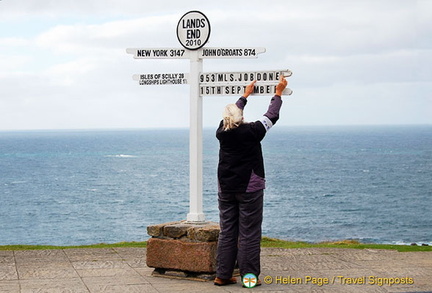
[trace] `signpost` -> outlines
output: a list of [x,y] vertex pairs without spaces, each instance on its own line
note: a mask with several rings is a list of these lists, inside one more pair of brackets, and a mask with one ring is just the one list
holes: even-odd
[[[248,59],[257,58],[258,54],[265,53],[266,49],[259,47],[233,47],[225,48],[217,47],[213,48],[207,47],[209,48],[201,48],[194,51],[198,52],[198,58],[203,59],[219,59],[240,58],[244,58]],[[133,54],[135,59],[190,59],[191,54],[193,51],[187,50],[184,48],[129,48],[126,50],[128,54]]]
[[134,59],[190,59],[189,51],[183,48],[129,48],[125,51],[130,54],[134,54]]
[[199,51],[200,53],[199,57],[205,59],[210,59],[215,58],[213,59],[230,58],[257,58],[259,54],[264,53],[267,49],[260,47],[241,47],[219,48],[218,47],[214,48],[209,47],[207,48],[203,48]]
[[284,77],[288,77],[292,75],[291,71],[287,69],[283,70],[264,71],[244,72],[219,72],[201,73],[199,77],[200,83],[219,83],[223,82],[228,83],[237,83],[241,82],[246,84],[250,84],[251,82],[255,80],[258,82],[271,82],[278,83],[281,73]]
[[[248,72],[217,72],[203,73],[203,59],[240,58],[257,58],[259,54],[264,53],[267,49],[260,47],[232,47],[228,48],[214,47],[203,47],[208,41],[210,34],[210,24],[206,16],[198,11],[191,11],[182,16],[177,26],[177,37],[183,48],[128,48],[126,53],[133,54],[135,59],[190,59],[190,73],[147,73],[134,75],[133,79],[139,81],[139,85],[163,85],[188,84],[190,88],[190,135],[189,139],[190,167],[190,208],[186,220],[191,223],[200,223],[205,222],[205,216],[203,212],[202,179],[202,155],[203,151],[202,144],[202,107],[203,103],[202,96],[209,95],[242,95],[245,87],[253,81],[257,80],[253,95],[271,95],[275,93],[275,88],[278,83],[281,73],[288,78],[292,73],[288,70],[279,70]],[[289,95],[293,92],[287,88],[282,94]]]
[[[267,96],[275,93],[275,88],[278,83],[281,75],[288,77],[293,74],[289,69],[284,70],[262,71],[256,72],[221,72],[201,73],[199,77],[200,83],[200,95],[233,95],[237,96],[243,94],[245,89],[251,82],[256,81],[254,89],[253,95],[265,95]],[[289,95],[293,92],[288,88],[283,91],[283,95]]]
[[182,73],[148,73],[144,74],[137,74],[133,75],[133,79],[139,81],[140,86],[141,85],[168,85],[183,84],[187,84],[188,82],[188,74]]
[[[200,95],[206,95],[211,96],[209,95],[234,96],[241,96],[244,92],[246,85],[240,84],[225,84],[227,85],[219,84],[213,85],[200,85]],[[251,95],[261,96],[265,96],[274,95],[276,88],[275,90],[276,84],[255,84],[254,91]],[[283,95],[291,95],[292,91],[288,88],[283,91]]]

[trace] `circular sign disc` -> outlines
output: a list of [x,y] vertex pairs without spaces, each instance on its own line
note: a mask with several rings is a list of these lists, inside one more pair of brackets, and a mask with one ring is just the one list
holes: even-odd
[[190,50],[195,50],[199,49],[204,46],[207,42],[209,38],[211,29],[210,28],[210,24],[208,18],[202,13],[198,11],[191,11],[183,15],[179,21],[177,27],[177,37],[182,46]]

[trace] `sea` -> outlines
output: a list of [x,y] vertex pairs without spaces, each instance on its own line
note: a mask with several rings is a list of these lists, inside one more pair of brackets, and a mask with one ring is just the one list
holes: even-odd
[[[22,244],[77,245],[131,241],[146,241],[149,237],[146,230],[148,225],[184,220],[189,210],[189,129],[128,129],[124,130],[61,130],[39,131],[0,131],[0,245]],[[262,141],[266,173],[266,182],[263,230],[264,236],[288,240],[314,242],[351,239],[366,243],[417,244],[432,244],[432,125],[400,126],[275,126]],[[217,185],[218,142],[213,128],[204,128],[203,135],[203,207],[206,220],[218,222]]]

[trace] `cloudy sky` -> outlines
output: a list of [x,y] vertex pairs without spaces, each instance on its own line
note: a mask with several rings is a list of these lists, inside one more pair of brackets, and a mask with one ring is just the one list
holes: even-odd
[[[181,48],[176,36],[176,26],[182,15],[191,10],[199,10],[207,16],[212,28],[208,47],[265,47],[267,51],[256,59],[236,59],[204,60],[204,72],[291,69],[294,75],[289,78],[289,86],[294,92],[292,96],[285,97],[280,121],[280,125],[347,125],[370,124],[432,124],[432,1],[383,0],[379,1],[313,0],[300,1],[282,0],[267,1],[257,0],[180,1],[106,0],[1,0],[0,5],[0,130],[175,127],[189,127],[189,85],[163,86],[140,86],[132,78],[133,74],[152,73],[189,72],[188,59],[168,60],[136,60],[126,53],[126,48],[149,48],[156,47]],[[215,126],[218,122],[224,105],[235,101],[236,97],[204,96],[204,127]],[[245,114],[246,120],[255,120],[265,112],[269,98],[251,96]]]

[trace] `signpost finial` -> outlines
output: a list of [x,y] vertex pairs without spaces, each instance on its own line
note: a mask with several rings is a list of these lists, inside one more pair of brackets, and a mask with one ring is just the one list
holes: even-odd
[[208,19],[202,12],[196,11],[190,11],[183,15],[180,19],[177,26],[177,37],[181,45],[185,48],[191,50],[197,50],[203,47],[207,42],[210,36],[210,30],[211,32],[210,24]]

